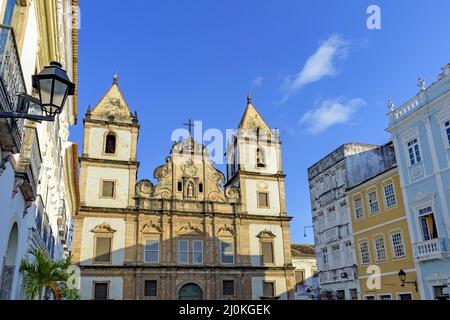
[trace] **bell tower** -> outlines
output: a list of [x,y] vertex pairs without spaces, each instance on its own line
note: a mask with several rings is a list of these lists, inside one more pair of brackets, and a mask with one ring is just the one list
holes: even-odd
[[139,126],[136,111],[133,116],[119,88],[117,73],[113,79],[112,85],[92,111],[89,105],[84,120],[84,141],[82,155],[80,159],[80,188],[81,206],[98,207],[120,208],[135,207],[134,192],[138,165],[136,155]]
[[242,202],[248,214],[264,215],[286,215],[285,201],[284,180],[285,176],[282,171],[281,158],[281,142],[278,134],[278,130],[272,130],[258,112],[252,103],[250,93],[247,98],[247,105],[243,115],[236,131],[228,143],[226,155],[227,167],[227,181],[226,185],[232,185],[241,189]]

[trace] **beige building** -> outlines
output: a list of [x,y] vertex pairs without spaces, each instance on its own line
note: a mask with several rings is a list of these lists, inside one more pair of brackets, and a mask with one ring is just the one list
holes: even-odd
[[242,119],[227,148],[227,182],[223,173],[213,167],[206,148],[189,137],[173,144],[165,163],[154,170],[157,185],[146,179],[136,181],[139,163],[136,158],[139,124],[136,114],[132,114],[121,93],[115,76],[112,86],[93,110],[88,109],[84,122],[84,144],[80,164],[80,186],[81,208],[74,221],[73,248],[73,260],[79,271],[79,288],[82,299],[257,299],[264,298],[293,299],[294,277],[291,256],[289,222],[285,207],[284,176],[281,165],[281,146],[277,132],[270,129],[251,103],[250,96]]
[[314,245],[310,244],[292,244],[291,246],[292,262],[295,269],[295,300],[309,300],[314,299],[318,292],[318,284],[317,265],[315,249]]

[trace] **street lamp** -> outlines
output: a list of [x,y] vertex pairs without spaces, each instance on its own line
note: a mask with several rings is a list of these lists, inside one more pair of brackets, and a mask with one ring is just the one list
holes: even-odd
[[[52,61],[49,66],[47,66],[38,74],[32,76],[32,87],[37,90],[39,94],[39,100],[25,93],[19,93],[19,98],[17,110],[10,112],[6,112],[0,113],[0,118],[23,118],[38,121],[53,121],[56,115],[61,113],[67,98],[67,96],[74,94],[75,84],[70,81],[65,70],[63,69],[60,63]],[[33,109],[37,107],[42,113],[37,115]]]
[[401,286],[404,287],[405,284],[413,284],[415,287],[416,292],[418,291],[417,282],[418,281],[406,281],[406,273],[402,270],[404,269],[400,269],[398,276],[401,282]]

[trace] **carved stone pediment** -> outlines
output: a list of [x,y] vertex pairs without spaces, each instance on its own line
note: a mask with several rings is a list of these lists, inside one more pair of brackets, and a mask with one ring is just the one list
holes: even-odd
[[[136,187],[136,194],[140,199],[145,198],[170,199],[174,198],[194,200],[202,200],[227,203],[239,201],[240,196],[239,189],[231,186],[224,189],[222,186],[225,180],[224,174],[213,166],[213,162],[208,157],[207,151],[205,146],[196,142],[190,137],[182,141],[174,143],[171,151],[171,155],[166,158],[166,163],[156,168],[154,172],[154,177],[159,181],[154,187],[149,180],[141,180]],[[190,148],[194,151],[186,153],[185,150]]]
[[217,234],[219,236],[235,236],[236,234],[235,229],[230,226],[226,224],[225,224],[218,229]]
[[148,223],[144,224],[144,225],[141,230],[141,232],[146,234],[157,233],[161,233],[162,231],[161,227],[157,224],[156,224],[151,221]]
[[116,232],[108,223],[104,222],[103,222],[91,230],[91,232],[96,233],[108,233],[110,234]]
[[197,233],[201,235],[205,234],[204,233],[200,228],[194,225],[192,225],[189,221],[188,223],[180,227],[177,231],[177,233],[184,234],[188,234]]
[[258,238],[267,239],[272,239],[276,237],[276,235],[271,231],[267,229],[262,230],[264,231],[259,232],[257,236]]

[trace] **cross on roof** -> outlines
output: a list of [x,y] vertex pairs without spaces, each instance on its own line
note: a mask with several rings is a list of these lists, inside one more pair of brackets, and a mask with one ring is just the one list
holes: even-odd
[[195,126],[190,118],[188,121],[188,123],[183,123],[183,125],[187,126],[189,131],[189,133],[192,137],[192,127],[194,127]]

